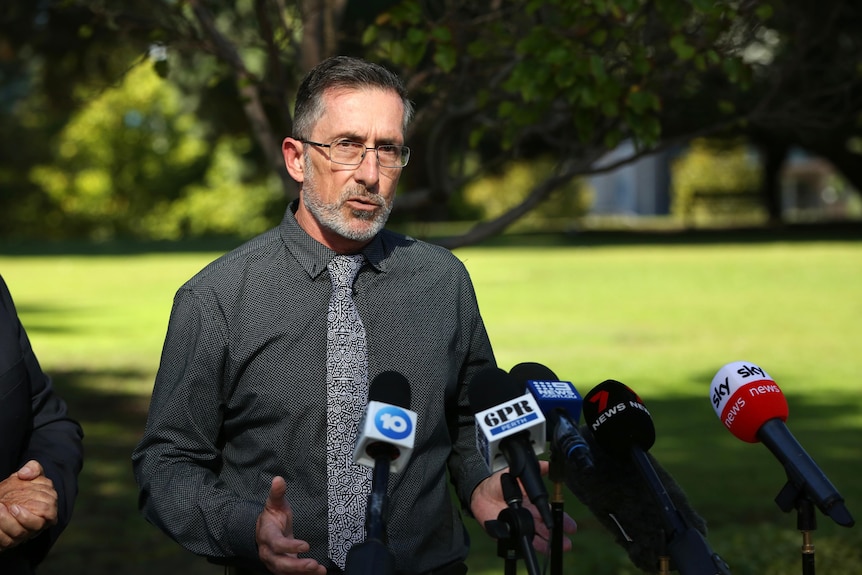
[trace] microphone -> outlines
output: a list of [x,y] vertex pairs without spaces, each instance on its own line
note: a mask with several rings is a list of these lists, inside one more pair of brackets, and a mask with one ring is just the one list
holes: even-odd
[[508,466],[512,475],[520,480],[530,500],[537,508],[542,519],[551,530],[553,523],[547,493],[536,456],[544,452],[546,432],[546,420],[534,397],[526,391],[526,387],[503,370],[496,367],[490,367],[476,373],[468,388],[468,397],[476,419],[477,447],[492,471],[497,471]]
[[[647,452],[655,442],[655,428],[649,411],[635,392],[616,380],[605,380],[586,395],[583,407],[585,422],[584,435],[594,442],[598,449],[592,449],[597,473],[584,473],[582,484],[578,486],[578,478],[570,474],[571,487],[576,496],[585,498],[591,510],[606,514],[605,522],[611,521],[611,530],[627,551],[631,560],[642,570],[656,572],[663,555],[669,554],[676,569],[683,575],[726,575],[731,572],[722,558],[711,550],[705,539],[706,524],[690,507],[682,490]],[[653,506],[644,506],[644,495],[653,502]],[[587,487],[600,489],[591,494]],[[623,484],[619,492],[613,486]]]
[[[659,527],[662,523],[661,510],[654,504],[650,486],[641,477],[632,459],[622,460],[612,457],[598,446],[588,427],[585,423],[580,429],[592,453],[593,467],[580,472],[570,466],[566,468],[565,485],[614,538],[615,542],[625,550],[631,562],[640,570],[651,573],[657,572],[661,555],[666,555],[665,532]],[[674,506],[682,514],[684,522],[706,535],[706,522],[692,508],[683,489],[651,455],[647,454]]]
[[[785,469],[789,481],[788,486],[792,485],[797,495],[803,493],[826,515],[842,526],[851,527],[856,523],[844,504],[845,500],[791,433],[785,424],[789,411],[787,402],[782,392],[773,379],[760,367],[750,362],[738,361],[726,364],[715,374],[710,387],[710,395],[715,412],[727,429],[738,438],[750,443],[762,442],[780,462]],[[782,503],[781,493],[777,502],[785,513],[793,508],[793,502]]]
[[409,383],[403,375],[394,371],[386,371],[377,375],[369,386],[369,400],[366,411],[361,420],[353,457],[356,464],[374,468],[378,460],[388,460],[390,472],[400,472],[406,465],[414,448],[417,414],[409,409],[410,401],[410,390]]
[[401,374],[394,371],[386,371],[377,375],[369,385],[369,401],[361,422],[353,457],[355,463],[373,468],[372,489],[368,499],[366,518],[366,540],[349,548],[345,566],[345,575],[395,575],[394,558],[385,544],[385,531],[384,518],[387,501],[386,494],[390,472],[400,471],[406,466],[414,445],[417,414],[409,409],[411,393],[408,380]]
[[553,450],[562,455],[566,461],[581,471],[593,465],[592,459],[588,445],[578,430],[578,422],[580,418],[582,406],[582,398],[573,384],[568,381],[561,381],[551,369],[539,363],[524,362],[516,365],[508,373],[517,380],[525,382],[528,389],[534,397],[549,424],[546,428],[546,438]]

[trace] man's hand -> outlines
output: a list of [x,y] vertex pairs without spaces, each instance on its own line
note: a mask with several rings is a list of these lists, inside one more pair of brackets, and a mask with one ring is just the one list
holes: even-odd
[[[486,521],[496,520],[500,512],[508,506],[503,497],[500,475],[509,471],[508,467],[495,473],[481,482],[474,490],[471,499],[471,511],[476,519],[484,529]],[[549,549],[550,532],[548,526],[542,521],[537,508],[529,500],[526,495],[523,495],[523,507],[530,511],[534,521],[535,531],[533,546],[539,553],[548,553]],[[564,514],[563,532],[570,535],[575,533],[577,529],[576,523],[568,514]],[[539,460],[540,468],[543,476],[547,475],[549,467],[548,461]],[[563,537],[563,550],[568,551],[572,548],[571,540],[567,537]]]
[[0,552],[18,545],[36,536],[44,530],[57,523],[58,498],[52,482],[44,473],[42,466],[36,460],[32,460],[0,483]]
[[293,517],[291,508],[285,497],[286,483],[282,477],[274,477],[264,509],[258,518],[256,526],[256,539],[260,559],[272,574],[285,575],[296,573],[326,575],[326,568],[310,558],[300,558],[296,555],[309,551],[309,543],[294,538],[292,526]]

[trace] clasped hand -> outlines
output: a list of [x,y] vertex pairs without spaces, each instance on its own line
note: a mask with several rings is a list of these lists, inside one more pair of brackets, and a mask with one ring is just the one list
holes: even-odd
[[16,472],[0,482],[0,552],[15,547],[36,536],[44,530],[57,524],[58,498],[52,482],[45,474],[41,464],[32,459]]

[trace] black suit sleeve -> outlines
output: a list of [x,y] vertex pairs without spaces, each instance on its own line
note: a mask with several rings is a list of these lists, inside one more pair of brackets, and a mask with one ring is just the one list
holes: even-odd
[[17,548],[0,555],[0,572],[4,572],[4,562],[24,560],[33,567],[41,561],[70,521],[74,502],[78,492],[78,476],[83,464],[83,433],[80,424],[69,416],[65,401],[55,393],[50,377],[44,373],[33,351],[27,334],[18,317],[12,298],[4,280],[0,276],[0,437],[5,438],[0,444],[0,478],[6,478],[28,461],[34,459],[40,463],[51,480],[58,495],[58,524]]

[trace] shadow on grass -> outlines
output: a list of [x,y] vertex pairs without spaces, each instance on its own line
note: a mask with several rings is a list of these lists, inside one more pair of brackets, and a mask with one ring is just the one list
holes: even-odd
[[[149,399],[123,390],[140,389],[142,381],[152,381],[153,374],[135,370],[52,372],[56,388],[67,401],[71,414],[82,423],[85,433],[85,462],[74,519],[40,570],[40,575],[141,575],[156,572],[194,575],[222,573],[221,569],[185,551],[142,518],[137,510],[137,490],[132,476],[130,455],[143,430]],[[688,397],[656,399],[644,397],[657,428],[657,441],[651,451],[685,490],[694,508],[709,522],[711,546],[730,563],[735,575],[764,575],[766,567],[782,560],[795,570],[800,547],[795,513],[782,513],[772,500],[787,480],[779,464],[764,446],[742,443],[723,428],[706,398]],[[787,397],[792,409],[789,426],[843,495],[853,516],[862,518],[862,448],[859,444],[862,408],[856,395],[832,395],[816,405],[804,397]],[[580,532],[573,539],[573,551],[566,556],[564,573],[589,573],[593,575],[625,575],[638,573],[598,520],[566,490],[565,511],[578,521]],[[828,518],[818,513],[818,530],[814,542],[823,543],[821,563],[828,566],[829,554],[842,555],[842,562],[828,572],[845,574],[862,573],[862,547],[858,531],[835,526]],[[496,544],[471,520],[467,520],[474,546],[469,561],[471,575],[503,573],[504,561],[496,554]]]
[[197,574],[221,574],[223,570],[185,551],[142,518],[137,509],[137,488],[132,474],[131,453],[140,438],[145,424],[149,398],[123,391],[129,389],[140,389],[141,380],[152,380],[154,374],[131,370],[85,371],[51,372],[55,387],[67,402],[70,414],[79,421],[84,430],[85,461],[80,478],[80,489],[72,521],[39,570],[39,575],[106,575],[110,574],[139,575],[156,573]]
[[[730,564],[733,575],[781,575],[800,572],[800,547],[802,540],[797,528],[797,511],[783,512],[776,503],[775,497],[788,481],[785,471],[764,445],[744,443],[726,430],[716,416],[707,398],[686,397],[650,399],[642,389],[644,402],[651,413],[656,429],[656,442],[650,451],[683,489],[692,508],[708,522],[708,543]],[[858,480],[862,467],[862,446],[859,441],[862,424],[862,405],[857,394],[830,393],[828,400],[814,404],[809,397],[787,395],[791,415],[787,425],[846,501],[846,507],[857,521],[862,519],[862,485]],[[565,490],[565,511],[578,522],[579,531],[572,539],[574,550],[565,557],[563,573],[589,573],[593,575],[633,575],[643,573],[634,568],[623,550],[588,508]],[[812,533],[812,541],[818,548],[818,563],[825,573],[862,574],[862,539],[858,525],[850,528],[839,525],[817,510],[817,527]],[[476,530],[470,563],[471,572],[501,573],[504,561],[497,557],[494,544]]]
[[[621,229],[607,230],[575,230],[559,233],[530,233],[497,235],[482,242],[481,247],[547,246],[552,247],[652,245],[685,245],[743,243],[747,244],[785,242],[840,241],[862,241],[862,222],[852,221],[823,223],[789,224],[774,226],[676,229],[664,230]],[[426,238],[433,242],[436,238]]]
[[[481,247],[566,246],[636,245],[674,245],[728,243],[755,243],[833,241],[862,241],[862,221],[843,220],[834,222],[800,223],[769,226],[709,228],[688,228],[663,230],[625,229],[603,230],[588,229],[563,232],[508,233],[496,235],[480,243]],[[251,238],[239,237],[188,238],[176,241],[120,240],[99,241],[79,240],[48,241],[5,239],[0,244],[0,256],[40,256],[75,255],[104,256],[153,253],[202,252],[225,253]],[[409,234],[432,243],[444,243],[450,238],[409,232]],[[392,229],[399,230],[399,224],[393,224]]]

